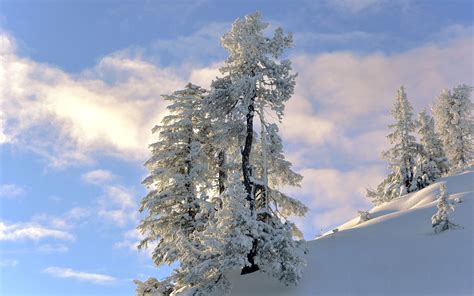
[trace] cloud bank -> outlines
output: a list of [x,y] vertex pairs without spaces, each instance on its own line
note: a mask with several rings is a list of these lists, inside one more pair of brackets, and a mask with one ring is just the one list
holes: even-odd
[[[330,225],[348,218],[348,213],[360,205],[366,205],[363,189],[382,176],[384,165],[378,160],[379,152],[387,146],[385,137],[390,120],[389,111],[394,101],[396,89],[403,84],[416,111],[428,106],[442,89],[460,83],[473,84],[473,38],[463,30],[455,30],[448,42],[428,44],[405,52],[391,55],[376,53],[360,55],[349,52],[336,52],[321,54],[297,54],[291,57],[295,71],[299,73],[295,95],[288,104],[281,130],[289,157],[306,178],[302,190],[294,193],[316,207],[324,207],[326,203],[333,204],[323,216],[320,212],[310,214],[309,220],[320,221],[318,226]],[[36,152],[46,159],[48,165],[57,167],[93,162],[97,155],[109,155],[129,161],[142,161],[148,157],[147,144],[153,141],[149,130],[158,122],[166,110],[159,96],[183,87],[189,81],[208,87],[210,82],[218,73],[219,63],[201,67],[185,66],[175,69],[161,67],[130,51],[117,52],[102,58],[95,67],[74,75],[50,65],[38,63],[17,53],[15,39],[3,32],[0,36],[1,47],[0,74],[1,95],[0,138],[3,142]],[[100,216],[124,226],[129,219],[125,216],[132,210],[132,192],[127,188],[110,185],[104,188]],[[98,185],[113,181],[113,174],[105,171],[95,171],[83,176],[84,181]],[[344,211],[332,211],[336,206],[348,203]],[[345,184],[334,182],[335,178],[354,180]],[[360,10],[375,1],[366,1]]]

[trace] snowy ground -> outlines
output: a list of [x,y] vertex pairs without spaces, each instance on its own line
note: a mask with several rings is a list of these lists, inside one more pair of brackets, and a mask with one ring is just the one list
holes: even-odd
[[[232,295],[474,295],[474,275],[473,270],[474,262],[473,231],[474,217],[474,167],[462,174],[442,179],[438,182],[420,191],[403,197],[369,210],[374,218],[358,225],[358,217],[338,227],[339,231],[333,234],[327,234],[316,240],[308,242],[307,266],[301,284],[296,287],[286,287],[260,273],[256,273],[243,276],[236,274],[232,275],[233,285]],[[450,199],[461,198],[463,202],[455,205],[455,210],[450,216],[452,221],[463,227],[438,234],[434,234],[431,227],[431,217],[436,211],[436,199],[441,181],[446,183]]]

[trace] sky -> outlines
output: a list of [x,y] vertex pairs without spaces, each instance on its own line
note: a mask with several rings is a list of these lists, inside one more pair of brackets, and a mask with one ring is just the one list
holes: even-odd
[[135,229],[141,216],[137,205],[146,192],[140,181],[148,174],[142,164],[150,157],[147,145],[153,141],[151,129],[165,114],[165,103],[159,96],[183,88],[189,81],[208,88],[227,55],[219,40],[235,19],[259,11],[270,25],[268,32],[280,26],[294,35],[294,46],[285,54],[298,74],[295,94],[287,104],[285,117],[280,127],[287,157],[304,177],[301,188],[285,189],[311,208],[306,217],[295,219],[308,240],[355,216],[358,210],[369,209],[371,205],[364,190],[379,183],[386,172],[386,163],[380,159],[380,152],[390,146],[386,139],[397,88],[403,84],[416,113],[429,106],[443,89],[464,83],[474,85],[474,60],[473,1],[352,0],[290,1],[12,1],[0,1],[0,295],[132,295],[134,290],[133,279],[160,278],[168,274],[171,267],[154,268],[148,251],[137,252],[134,246],[140,238]]

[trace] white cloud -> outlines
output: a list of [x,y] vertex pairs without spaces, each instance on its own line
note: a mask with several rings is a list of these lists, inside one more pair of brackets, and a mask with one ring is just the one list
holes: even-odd
[[[0,54],[8,54],[12,52],[16,51],[17,46],[15,41],[13,37],[8,33],[4,31],[0,31]],[[2,70],[1,69],[0,70],[1,72]],[[0,72],[1,73],[3,74],[4,73]]]
[[222,57],[224,52],[225,52],[220,45],[220,37],[230,28],[231,24],[226,22],[220,23],[211,22],[207,24],[192,34],[187,36],[179,36],[171,40],[158,40],[152,43],[152,51],[158,51],[158,55],[166,55],[168,59],[167,62],[183,63],[183,60],[187,62],[191,61],[195,63],[199,63],[203,60],[215,60]]
[[[152,138],[150,130],[159,120],[164,110],[163,102],[160,98],[161,94],[169,93],[185,85],[185,80],[178,76],[174,70],[160,68],[125,51],[106,56],[93,68],[81,74],[73,76],[51,66],[38,63],[26,58],[19,57],[13,47],[3,52],[0,61],[0,86],[1,84],[0,104],[3,114],[2,137],[21,147],[29,149],[46,157],[50,166],[62,166],[78,162],[92,162],[91,154],[96,151],[133,160],[146,158],[148,145]],[[11,36],[0,33],[2,38],[14,42]]]
[[25,189],[17,185],[13,184],[1,184],[0,187],[0,197],[11,198],[16,198],[24,194],[25,194]]
[[42,271],[55,277],[64,278],[71,278],[85,281],[89,282],[102,284],[103,283],[111,283],[116,281],[116,278],[108,275],[103,274],[93,273],[78,271],[68,268],[54,267],[48,267]]
[[375,119],[382,114],[387,114],[393,103],[396,91],[400,85],[405,85],[409,98],[416,107],[427,106],[440,92],[442,88],[450,87],[458,83],[472,83],[473,69],[472,51],[474,51],[473,38],[459,38],[446,46],[428,45],[402,53],[390,56],[377,53],[360,56],[347,52],[328,53],[315,56],[307,55],[297,55],[293,59],[295,69],[299,74],[297,84],[297,94],[303,98],[309,101],[309,106],[318,106],[318,112],[323,118],[330,119],[344,126],[351,126],[354,120],[376,115]]
[[371,207],[369,199],[365,197],[366,188],[377,184],[385,174],[383,168],[376,166],[369,167],[361,167],[347,171],[342,171],[335,169],[314,169],[310,168],[299,171],[304,177],[301,188],[293,188],[285,190],[293,196],[296,196],[306,204],[310,209],[305,218],[301,220],[297,220],[297,225],[307,234],[316,235],[320,229],[327,230],[327,228],[344,222],[353,217],[357,214],[357,210],[365,209]]
[[196,69],[192,69],[189,76],[189,81],[204,88],[209,89],[212,81],[216,79],[216,77],[220,76],[219,68],[222,67],[223,63],[221,62],[219,63],[215,63],[207,67],[198,68]]
[[155,242],[149,242],[146,249],[138,249],[138,245],[140,241],[144,239],[144,236],[135,228],[127,231],[123,234],[122,240],[114,244],[114,248],[122,248],[127,249],[133,252],[140,252],[137,254],[145,255],[152,259],[152,254],[158,243],[159,242],[153,241]]
[[[9,136],[6,135],[5,130],[5,126],[4,128],[5,122],[4,114],[2,110],[0,110],[0,145],[3,144],[8,143],[11,141],[9,137]],[[1,48],[1,44],[0,46]]]
[[17,261],[19,260],[11,259],[0,259],[0,267],[13,267],[17,266],[19,262]]
[[299,48],[311,47],[318,46],[343,46],[348,47],[348,45],[356,43],[360,46],[362,42],[371,44],[372,46],[390,40],[388,36],[371,32],[356,30],[354,31],[347,31],[331,33],[325,32],[297,32],[294,37],[295,41]]
[[414,106],[416,112],[428,107],[432,103],[443,88],[449,88],[461,83],[474,84],[474,62],[472,58],[474,43],[472,36],[461,34],[456,38],[452,38],[444,44],[430,44],[404,52],[392,55],[385,55],[378,53],[359,55],[348,52],[337,52],[317,55],[301,54],[291,57],[295,70],[298,74],[295,95],[287,105],[286,115],[283,121],[282,136],[291,149],[290,153],[298,167],[310,167],[315,164],[325,167],[332,167],[343,160],[351,167],[378,161],[381,150],[388,146],[385,137],[388,133],[388,126],[392,121],[389,112],[392,107],[397,90],[400,85],[405,85],[409,99]]
[[0,241],[11,241],[30,240],[37,241],[42,239],[51,238],[61,240],[74,240],[74,236],[70,233],[62,230],[47,228],[36,223],[27,223],[7,224],[3,222],[0,222]]
[[85,182],[93,184],[98,185],[109,182],[115,179],[116,177],[113,173],[107,170],[98,169],[86,173],[81,176],[82,180]]
[[106,189],[106,194],[109,202],[120,207],[121,208],[128,208],[135,207],[136,205],[134,198],[134,192],[130,189],[126,188],[122,186],[107,186]]
[[81,219],[90,215],[90,211],[88,209],[79,207],[75,207],[66,212],[64,216],[68,219],[71,219],[76,220]]
[[304,177],[301,188],[292,189],[292,192],[309,197],[311,202],[310,206],[325,207],[335,207],[350,204],[369,204],[365,196],[366,187],[376,185],[377,181],[383,176],[384,170],[379,167],[364,167],[348,171],[342,171],[335,169],[306,169],[299,171]]
[[340,224],[341,224],[357,216],[357,210],[362,210],[365,208],[353,206],[342,206],[337,208],[332,208],[324,211],[319,214],[313,215],[311,220],[313,229],[319,230],[318,234],[320,233],[324,233]]
[[[298,76],[295,96],[287,105],[286,115],[281,130],[290,155],[305,176],[302,189],[293,193],[301,197],[312,207],[327,208],[326,212],[311,212],[308,218],[322,228],[343,221],[350,212],[368,204],[365,198],[365,188],[378,182],[383,176],[382,166],[365,166],[378,160],[379,152],[386,147],[385,136],[388,132],[387,125],[391,120],[389,113],[398,87],[403,84],[416,111],[428,106],[442,89],[460,83],[474,84],[473,38],[464,27],[450,27],[442,34],[458,36],[443,43],[429,44],[404,52],[391,55],[376,53],[360,55],[349,52],[336,52],[316,55],[301,54],[290,57]],[[105,57],[93,68],[74,77],[58,69],[17,56],[13,46],[8,45],[1,56],[0,84],[7,85],[3,79],[8,76],[13,82],[1,90],[0,99],[8,97],[12,100],[1,102],[5,123],[3,133],[11,142],[24,145],[49,158],[57,165],[90,160],[93,152],[103,152],[129,159],[144,159],[148,155],[146,146],[151,140],[149,129],[158,122],[165,109],[158,95],[183,87],[188,79],[205,87],[218,75],[218,63],[202,68],[184,67],[178,70],[161,68],[128,51],[119,52]],[[108,181],[107,174],[97,174],[94,182],[102,182],[104,193],[99,202],[98,216],[122,226],[137,220],[136,205],[133,189],[103,183]],[[355,13],[377,4],[373,1],[339,1],[339,5],[353,6]],[[362,32],[340,36],[318,36],[330,39],[340,38],[369,37]],[[334,170],[336,163],[343,164],[347,171]],[[11,36],[0,35],[8,44],[13,42]],[[52,135],[44,134],[45,127],[57,132]],[[315,164],[328,169],[314,169]]]
[[[200,68],[185,66],[172,69],[158,67],[129,50],[115,53],[105,57],[94,67],[78,75],[72,76],[56,68],[19,57],[12,46],[8,46],[1,58],[4,79],[8,76],[12,82],[2,90],[2,97],[12,98],[1,102],[5,124],[4,133],[11,141],[23,147],[29,147],[47,158],[51,165],[61,166],[76,162],[91,162],[93,153],[98,151],[133,160],[144,159],[148,156],[147,145],[153,140],[149,129],[158,122],[164,111],[164,105],[158,94],[168,93],[183,86],[190,80],[206,87],[218,74],[219,63]],[[287,114],[283,123],[282,133],[286,141],[307,146],[332,145],[332,149],[342,149],[344,153],[354,153],[358,155],[369,154],[358,149],[378,140],[387,123],[387,115],[398,87],[405,83],[409,96],[416,108],[425,107],[439,92],[443,87],[450,87],[456,83],[472,82],[472,37],[462,36],[443,45],[428,45],[402,53],[388,56],[378,53],[359,55],[348,52],[338,52],[316,55],[302,54],[291,57],[298,73],[296,94],[287,107]],[[2,33],[2,38],[7,42],[14,43],[13,37]],[[454,27],[445,33],[459,34],[460,28]],[[377,159],[379,151],[374,151],[372,160]]]
[[138,204],[135,198],[135,193],[133,189],[118,185],[104,186],[104,194],[99,199],[99,208],[98,215],[103,218],[112,222],[121,228],[131,222],[137,222],[138,216]]
[[69,249],[66,245],[60,244],[46,244],[38,246],[38,249],[40,252],[49,254],[54,253],[64,253],[68,251]]
[[33,216],[32,221],[38,223],[54,228],[64,230],[72,229],[79,223],[84,222],[84,219],[90,216],[91,212],[89,209],[80,207],[75,207],[62,214],[58,215],[46,214],[44,213]]
[[326,2],[331,6],[339,10],[348,12],[353,13],[359,13],[366,10],[371,9],[375,9],[388,2],[390,2],[386,0],[330,0]]
[[308,101],[308,100],[300,96],[296,95],[286,109],[287,114],[283,120],[281,131],[282,135],[285,139],[285,140],[297,143],[313,144],[323,144],[335,135],[336,129],[335,123],[327,119],[321,117],[312,111],[312,107]]
[[134,228],[124,233],[122,241],[118,242],[114,244],[114,247],[119,248],[126,248],[133,251],[138,251],[137,247],[140,241],[144,238],[137,229]]
[[[123,186],[114,182],[118,177],[108,170],[97,169],[81,175],[82,180],[88,183],[98,185],[102,191],[102,195],[97,198],[97,203],[94,211],[96,211],[99,218],[101,218],[120,227],[126,226],[129,222],[137,222],[138,216],[138,203],[136,198],[136,194],[133,188]],[[63,221],[67,219],[71,220],[74,218],[79,219],[91,213],[88,209],[85,213],[78,208],[74,211],[71,211],[62,217]]]

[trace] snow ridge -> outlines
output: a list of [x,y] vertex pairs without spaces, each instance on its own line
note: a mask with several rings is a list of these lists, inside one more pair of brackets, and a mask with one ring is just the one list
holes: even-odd
[[[397,198],[390,202],[374,207],[369,211],[371,219],[361,223],[357,217],[339,226],[336,233],[330,232],[315,240],[307,242],[308,253],[306,257],[307,263],[301,282],[298,286],[286,286],[260,273],[243,276],[231,274],[233,285],[232,295],[461,295],[473,295],[474,237],[473,219],[474,207],[474,167],[470,167],[462,173],[442,178],[437,182],[419,191]],[[446,184],[448,196],[455,209],[450,215],[450,219],[461,227],[435,235],[431,225],[431,217],[435,212],[441,184]]]

